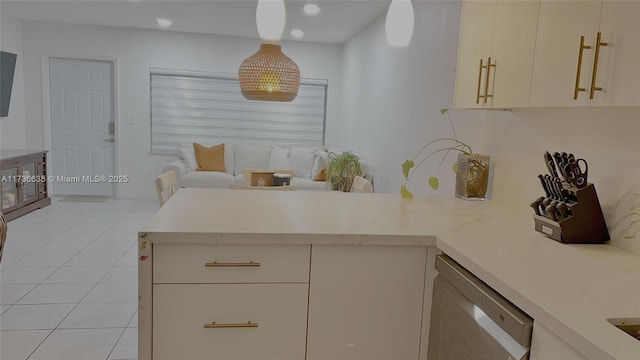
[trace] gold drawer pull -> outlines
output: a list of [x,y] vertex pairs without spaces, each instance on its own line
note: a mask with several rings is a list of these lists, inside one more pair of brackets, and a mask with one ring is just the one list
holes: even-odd
[[490,77],[491,67],[496,67],[496,64],[491,64],[491,57],[488,57],[488,60],[486,68],[487,69],[486,74],[485,86],[484,97],[484,103],[487,103],[487,99],[491,97],[492,99],[493,95],[488,94]]
[[221,324],[217,324],[215,321],[209,324],[204,324],[204,328],[206,329],[223,328],[256,328],[258,327],[258,323],[253,322],[249,321],[246,323],[237,323]]
[[479,71],[477,87],[477,93],[476,104],[479,104],[480,102],[480,98],[484,98],[484,95],[480,95],[481,84],[482,74],[482,69],[487,68],[487,67],[483,65],[483,59],[480,59]]
[[204,266],[207,267],[259,267],[261,266],[260,262],[255,262],[251,261],[247,263],[219,263],[215,261],[211,263],[205,263]]
[[577,72],[574,90],[574,100],[577,100],[579,92],[586,91],[586,89],[581,87],[580,86],[580,81],[582,64],[583,54],[584,49],[591,49],[591,46],[587,45],[584,45],[585,37],[586,36],[581,36],[580,40],[580,44],[578,57]]
[[593,67],[591,83],[590,95],[589,99],[594,99],[594,95],[595,91],[602,91],[601,87],[596,86],[596,82],[598,66],[600,50],[600,47],[605,47],[609,44],[606,42],[601,42],[601,32],[598,32],[597,35],[594,60]]

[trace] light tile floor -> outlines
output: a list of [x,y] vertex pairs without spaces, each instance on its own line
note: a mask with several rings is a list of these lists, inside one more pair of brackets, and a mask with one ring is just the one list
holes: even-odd
[[112,200],[100,203],[63,202],[54,197],[51,205],[9,222],[6,246],[0,266],[0,360],[124,360],[137,359],[137,250],[135,245],[138,231],[158,209],[156,201]]

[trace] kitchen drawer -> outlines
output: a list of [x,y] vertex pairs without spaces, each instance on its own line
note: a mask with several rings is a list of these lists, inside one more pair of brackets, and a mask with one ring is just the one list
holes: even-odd
[[[203,359],[214,360],[301,360],[305,359],[308,284],[162,284],[153,286],[154,295],[153,308],[153,360],[199,360]],[[250,321],[258,327],[214,328],[204,328],[204,324],[210,324],[214,321],[218,324],[245,324]]]
[[[310,245],[219,245],[197,244],[155,244],[153,253],[154,283],[252,283],[275,282],[296,282],[309,283]],[[217,266],[204,266],[217,262]],[[246,266],[252,262],[257,266]]]

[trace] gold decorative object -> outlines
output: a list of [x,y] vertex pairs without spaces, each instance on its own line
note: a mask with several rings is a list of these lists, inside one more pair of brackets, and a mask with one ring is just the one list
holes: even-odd
[[213,322],[209,324],[204,324],[204,328],[207,329],[232,328],[256,328],[258,327],[258,323],[249,321],[245,323],[231,323],[219,324],[214,321],[215,322]]
[[247,263],[219,263],[215,261],[211,263],[205,263],[204,266],[207,267],[260,267],[262,263],[258,262],[255,262],[251,261]]
[[281,45],[273,44],[261,44],[259,51],[251,56],[244,60],[239,69],[239,78],[241,90],[244,97],[249,100],[274,101],[292,101],[297,95],[300,82],[300,72],[298,67],[294,61],[281,52]]
[[594,99],[594,95],[595,91],[602,91],[602,87],[596,86],[596,82],[598,65],[599,59],[600,47],[604,46],[608,46],[608,42],[601,42],[601,32],[598,32],[597,35],[594,60],[593,66],[591,86],[590,95],[589,99]]
[[488,186],[489,169],[490,161],[490,157],[486,155],[471,153],[459,153],[457,160],[456,185],[455,192],[455,196],[467,200],[485,200]]

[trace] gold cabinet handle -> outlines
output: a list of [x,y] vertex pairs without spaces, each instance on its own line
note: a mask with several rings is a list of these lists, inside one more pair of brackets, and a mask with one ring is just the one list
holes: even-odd
[[484,95],[480,95],[481,83],[482,73],[482,69],[487,67],[485,66],[483,66],[483,59],[480,59],[479,71],[477,87],[477,93],[476,104],[479,104],[480,102],[480,98],[484,98]]
[[251,261],[247,263],[220,263],[216,261],[213,262],[204,264],[205,267],[260,267],[262,263],[258,262],[255,262]]
[[602,91],[602,88],[595,85],[596,83],[598,65],[599,57],[600,47],[609,45],[607,43],[601,41],[601,32],[598,32],[596,42],[594,59],[592,75],[590,93],[590,99],[594,99],[594,95],[595,91]]
[[484,99],[484,103],[487,103],[487,99],[491,97],[492,98],[493,97],[492,93],[490,96],[488,93],[490,77],[491,67],[496,67],[496,64],[491,64],[491,57],[488,57],[488,60],[486,68],[487,68],[485,83]]
[[578,60],[577,68],[577,72],[574,91],[574,100],[577,100],[579,92],[584,91],[586,91],[586,89],[580,87],[580,81],[583,53],[584,49],[589,49],[592,47],[588,45],[584,45],[585,36],[583,35],[580,39],[580,44]]
[[219,324],[214,321],[214,322],[206,324],[204,324],[204,328],[207,329],[231,328],[256,328],[258,327],[258,323],[249,321],[246,323],[225,323]]

